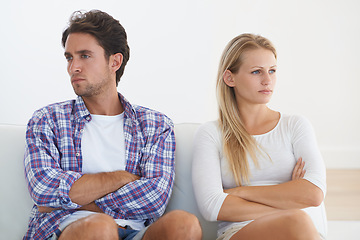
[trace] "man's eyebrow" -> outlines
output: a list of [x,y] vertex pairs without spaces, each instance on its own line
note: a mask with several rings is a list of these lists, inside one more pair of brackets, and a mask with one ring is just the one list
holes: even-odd
[[[83,55],[84,54],[92,54],[93,52],[89,50],[79,50],[81,51],[76,51],[75,54]],[[65,52],[64,55],[67,56],[72,56],[72,54],[68,52]]]

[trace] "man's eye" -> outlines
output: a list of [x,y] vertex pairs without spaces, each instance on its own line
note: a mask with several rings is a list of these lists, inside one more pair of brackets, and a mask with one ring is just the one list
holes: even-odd
[[71,58],[73,57],[66,57],[66,61],[68,62],[73,59]]
[[91,56],[88,55],[82,55],[82,58],[87,59]]
[[256,70],[250,73],[254,74],[259,74],[260,72],[260,70]]

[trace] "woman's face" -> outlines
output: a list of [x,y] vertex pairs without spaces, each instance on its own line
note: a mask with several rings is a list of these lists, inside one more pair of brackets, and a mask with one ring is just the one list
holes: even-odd
[[269,102],[275,86],[276,80],[276,59],[272,51],[261,48],[258,49],[250,50],[243,52],[243,62],[240,68],[236,74],[229,72],[224,74],[224,80],[227,85],[234,88],[236,99],[239,104],[265,104]]

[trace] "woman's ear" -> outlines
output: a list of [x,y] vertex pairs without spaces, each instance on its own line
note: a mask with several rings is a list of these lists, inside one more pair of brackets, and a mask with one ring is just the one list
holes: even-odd
[[234,87],[235,85],[235,83],[232,72],[230,70],[226,70],[223,75],[223,81],[226,82],[224,83],[230,87]]
[[123,55],[121,53],[117,53],[112,55],[111,55],[110,59],[111,63],[110,61],[110,66],[114,73],[115,72],[121,67],[121,66],[123,59]]

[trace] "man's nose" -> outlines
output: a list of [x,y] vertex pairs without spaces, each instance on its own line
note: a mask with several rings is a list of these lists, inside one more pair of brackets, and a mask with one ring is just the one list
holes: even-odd
[[69,68],[68,70],[70,74],[79,73],[81,72],[81,66],[80,61],[74,59],[73,58],[69,64]]

